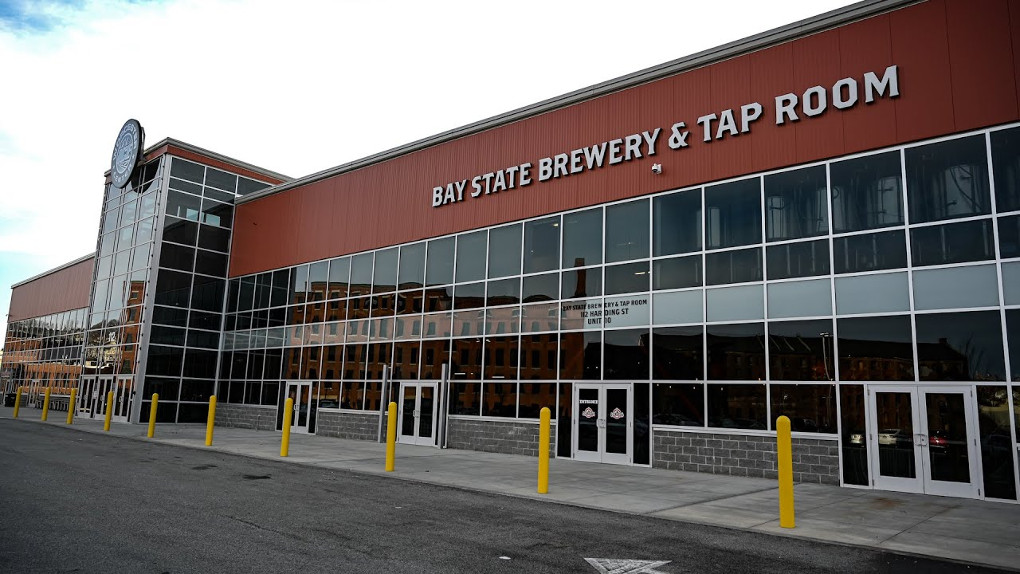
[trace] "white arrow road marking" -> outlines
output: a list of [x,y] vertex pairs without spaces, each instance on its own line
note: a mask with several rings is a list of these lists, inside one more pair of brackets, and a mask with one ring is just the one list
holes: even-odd
[[601,574],[666,574],[654,568],[666,565],[672,561],[657,561],[622,559],[598,558],[585,558],[585,560],[597,570]]

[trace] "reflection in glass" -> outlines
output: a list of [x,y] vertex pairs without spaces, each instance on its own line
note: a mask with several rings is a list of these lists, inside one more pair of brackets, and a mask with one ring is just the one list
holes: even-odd
[[524,254],[523,273],[531,273],[557,269],[559,265],[560,228],[559,216],[524,223]]
[[708,388],[708,415],[710,427],[767,430],[766,419],[767,414],[766,397],[766,388],[764,384],[710,384]]
[[[769,332],[769,352],[770,380],[830,381],[835,379],[833,353],[832,320],[770,322],[768,326]],[[773,419],[777,416],[773,411]]]
[[527,303],[554,300],[559,299],[559,273],[549,273],[545,274],[523,277],[522,297],[523,302]]
[[653,199],[653,240],[654,244],[653,255],[658,256],[692,252],[700,250],[702,234],[701,199],[701,188],[660,196]]
[[708,374],[708,380],[765,380],[765,342],[764,325],[760,323],[712,325],[707,326]]
[[956,381],[1005,381],[1005,372],[1000,317],[998,311],[980,311],[976,312],[937,314],[918,314],[915,319],[917,332],[918,362],[921,380]]
[[352,257],[351,264],[351,271],[349,291],[350,296],[367,295],[371,293],[371,287],[373,276],[373,271],[374,253],[364,253]]
[[707,285],[715,285],[756,281],[762,281],[762,274],[761,247],[756,248],[710,253],[705,256],[705,276]]
[[769,246],[766,250],[768,279],[772,280],[799,277],[805,277],[829,274],[829,242],[825,239],[815,241],[791,243]]
[[399,260],[398,281],[399,289],[421,288],[424,284],[425,268],[425,257],[426,243],[421,242],[413,244],[400,246]]
[[605,258],[606,263],[643,258],[647,258],[649,253],[649,200],[638,200],[606,207]]
[[627,330],[609,330],[604,332],[604,380],[647,380],[649,376],[649,333],[647,329],[629,329]]
[[704,370],[703,359],[704,355],[703,330],[702,326],[688,326],[686,327],[673,327],[657,328],[652,331],[654,350],[653,354],[654,362],[652,372],[652,378],[656,380],[702,380],[704,376]]
[[996,208],[999,213],[1020,209],[1020,127],[991,132],[991,146],[992,162],[995,182]]
[[523,335],[520,340],[520,380],[555,380],[557,376],[558,336],[554,333],[533,335]]
[[836,273],[849,273],[901,268],[906,267],[906,249],[904,232],[900,230],[843,237],[834,239],[833,248],[834,268]]
[[913,414],[913,395],[908,392],[889,392],[877,390],[875,394],[876,414],[878,434],[877,439],[879,454],[879,474],[887,477],[916,478],[917,474],[915,454]]
[[1015,216],[1003,217],[998,218],[999,244],[999,249],[1000,257],[1005,258],[1011,258],[1020,257],[1020,215]]
[[602,295],[602,267],[590,268],[565,271],[562,274],[562,299],[568,299],[579,298]]
[[[1020,381],[1020,309],[1008,309],[1005,311],[1006,321],[1007,339],[1009,344],[1010,370],[1009,380],[1015,382]],[[1018,433],[1020,433],[1020,425],[1018,425]]]
[[840,384],[839,393],[842,432],[841,437],[843,483],[849,484],[869,486],[868,462],[867,453],[868,446],[867,435],[865,428],[865,397],[863,385],[854,385]]
[[992,226],[992,221],[987,219],[911,229],[911,246],[912,262],[913,266],[946,264],[993,259],[995,255]]
[[456,277],[456,282],[477,281],[485,278],[485,274],[487,243],[487,230],[482,230],[457,236],[457,249],[455,273]]
[[427,286],[435,286],[453,283],[453,273],[455,237],[445,238],[428,241],[427,252],[425,280]]
[[991,213],[987,160],[984,134],[908,148],[905,152],[909,211],[911,224]]
[[697,254],[692,256],[671,258],[653,261],[653,290],[675,289],[702,286],[702,256]]
[[791,422],[791,431],[796,432],[825,433],[835,434],[837,429],[836,420],[836,389],[834,384],[774,384],[770,386],[771,408],[771,417],[773,422],[780,416],[787,416]]
[[761,232],[761,190],[759,178],[752,178],[705,188],[705,249],[713,249],[760,243],[762,239]]
[[1016,490],[1013,457],[1013,447],[1010,430],[1009,393],[1006,386],[977,386],[978,417],[984,489],[986,497],[1012,500],[1016,500]]
[[578,332],[560,333],[560,379],[574,379],[597,380],[601,379],[601,369],[602,331],[589,331],[585,332]]
[[540,416],[540,412],[543,407],[549,408],[552,414],[556,412],[556,383],[543,383],[521,382],[518,388],[518,417],[523,418],[538,419]]
[[828,230],[828,216],[826,174],[825,165],[819,165],[767,175],[764,179],[766,219],[766,240],[772,241],[805,238],[826,234]]
[[521,246],[522,224],[516,224],[491,229],[489,233],[488,278],[504,277],[511,275],[519,275],[521,271]]
[[517,336],[489,337],[485,339],[485,349],[484,378],[489,379],[497,379],[516,380],[518,376],[519,350],[519,341]]
[[605,295],[648,291],[649,285],[648,261],[609,266],[605,266]]
[[602,247],[603,243],[602,222],[602,207],[563,215],[563,238],[562,265],[564,269],[602,263]]
[[395,290],[397,279],[397,269],[398,249],[394,247],[376,252],[373,274],[373,293],[389,292]]
[[909,316],[884,316],[837,319],[839,359],[839,380],[844,381],[901,381],[914,379],[911,327]]
[[464,339],[454,339],[451,356],[451,378],[458,379],[480,379],[482,370],[482,338],[468,338]]
[[932,480],[949,482],[970,483],[970,463],[968,453],[968,441],[965,399],[963,393],[946,393],[926,392],[925,399],[927,419],[926,424],[930,476]]
[[482,416],[508,417],[512,418],[516,416],[517,399],[517,383],[489,382],[484,382],[483,387]]
[[895,151],[831,163],[830,174],[833,221],[833,231],[837,233],[879,228],[903,223],[900,152]]
[[458,415],[467,415],[478,416],[480,412],[480,406],[481,402],[480,391],[481,384],[477,382],[466,383],[464,382],[452,382],[450,399],[449,414]]
[[704,426],[704,383],[684,383],[657,383],[653,385],[653,406],[654,410],[652,422],[656,424],[679,426]]
[[605,412],[604,406],[600,403],[599,388],[578,388],[578,403],[576,407],[579,414],[577,428],[578,433],[577,440],[577,447],[578,451],[593,452],[598,452],[598,425],[597,421],[601,418],[600,414]]

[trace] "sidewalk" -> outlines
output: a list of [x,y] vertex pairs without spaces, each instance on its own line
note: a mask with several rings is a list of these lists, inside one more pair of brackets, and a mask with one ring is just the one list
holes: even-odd
[[[265,459],[404,479],[604,510],[853,545],[980,564],[1020,571],[1020,505],[799,483],[795,488],[796,529],[781,529],[778,524],[778,488],[772,480],[578,462],[565,459],[551,459],[549,494],[537,495],[537,458],[397,444],[395,472],[384,473],[385,444],[292,434],[289,457],[280,458],[280,433],[215,427],[213,447],[204,447],[205,425],[158,425],[154,439],[145,438],[147,426],[113,423],[109,435],[223,452]],[[44,424],[65,427],[66,413],[51,412],[48,423],[39,422],[40,410],[23,408],[18,419],[27,424]],[[76,418],[73,430],[103,434],[102,421]],[[13,409],[0,407],[0,418],[11,418]]]

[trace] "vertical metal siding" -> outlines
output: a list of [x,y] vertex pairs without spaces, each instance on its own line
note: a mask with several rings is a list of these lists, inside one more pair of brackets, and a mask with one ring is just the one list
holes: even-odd
[[8,321],[16,321],[84,307],[88,307],[95,259],[94,257],[72,266],[44,276],[30,282],[15,287],[12,291],[9,317]]

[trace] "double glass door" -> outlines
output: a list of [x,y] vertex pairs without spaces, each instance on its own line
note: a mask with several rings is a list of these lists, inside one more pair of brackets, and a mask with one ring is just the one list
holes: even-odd
[[875,488],[949,496],[970,497],[980,496],[977,442],[977,420],[971,387],[941,386],[890,386],[872,387],[869,391],[869,405],[872,413],[869,437]]
[[293,410],[291,420],[291,432],[306,434],[314,430],[314,406],[312,402],[312,382],[288,382],[283,404],[280,411],[285,407],[287,398],[293,399]]
[[414,382],[401,384],[401,399],[399,404],[398,421],[398,441],[402,443],[424,445],[435,445],[436,439],[438,392],[438,384],[434,382],[430,383]]
[[633,431],[633,400],[630,384],[612,384],[576,383],[574,387],[573,446],[574,458],[578,460],[622,464],[632,464],[631,450]]
[[113,398],[111,420],[115,422],[127,422],[131,411],[133,383],[133,376],[98,376],[96,377],[82,377],[79,387],[76,407],[80,416],[98,419],[104,418],[107,410],[108,393],[113,391]]

